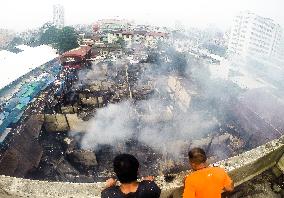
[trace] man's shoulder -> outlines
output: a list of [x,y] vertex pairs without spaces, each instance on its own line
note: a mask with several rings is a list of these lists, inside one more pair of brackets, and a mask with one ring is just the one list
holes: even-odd
[[226,174],[226,172],[224,168],[218,167],[210,167],[210,170],[213,172],[222,173]]
[[[143,193],[140,195],[150,195],[153,197],[159,197],[161,192],[160,188],[157,185],[154,181],[150,181],[144,180],[145,181],[141,181],[139,185],[138,192],[136,193]],[[113,186],[115,187],[110,187],[103,190],[101,194],[101,197],[104,198],[119,198],[123,197],[120,190],[118,186]]]
[[155,185],[155,182],[150,180],[144,180],[139,183],[142,185]]
[[109,187],[105,189],[101,192],[101,197],[104,198],[110,197],[113,198],[119,198],[121,197],[119,191],[118,187],[116,186],[112,186],[114,187]]
[[155,182],[153,181],[143,180],[145,181],[141,181],[139,185],[139,192],[145,194],[152,195],[152,197],[159,197],[161,192],[161,190]]
[[144,180],[140,182],[140,186],[146,188],[151,188],[155,187],[155,188],[159,189],[159,188],[155,182],[153,181],[148,180]]
[[201,176],[199,175],[206,174],[209,172],[214,173],[226,173],[225,169],[218,167],[208,167],[206,168],[205,168],[201,170],[196,171],[189,173],[186,177],[186,179],[193,179],[197,177],[199,178]]

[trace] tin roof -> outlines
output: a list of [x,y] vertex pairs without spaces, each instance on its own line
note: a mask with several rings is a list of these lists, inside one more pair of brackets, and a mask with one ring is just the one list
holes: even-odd
[[80,47],[73,49],[62,54],[62,57],[84,57],[91,49],[91,47],[89,46],[80,46]]

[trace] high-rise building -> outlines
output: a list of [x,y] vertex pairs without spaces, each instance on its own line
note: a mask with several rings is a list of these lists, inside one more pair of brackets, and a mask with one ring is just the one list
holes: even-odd
[[282,30],[279,24],[275,23],[272,19],[262,17],[250,12],[246,11],[242,12],[234,18],[233,26],[232,26],[228,48],[229,54],[235,54],[243,56],[249,56],[253,55],[265,57],[278,57],[280,52],[282,35]]
[[5,48],[11,40],[12,40],[15,35],[15,33],[11,31],[6,29],[1,29],[0,27],[0,50],[1,52],[1,48]]
[[54,5],[53,8],[53,23],[57,28],[61,28],[64,27],[64,7],[62,5],[56,4],[58,5]]

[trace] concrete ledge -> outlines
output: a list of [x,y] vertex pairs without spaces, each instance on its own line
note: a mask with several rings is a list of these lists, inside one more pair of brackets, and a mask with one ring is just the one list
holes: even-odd
[[[60,197],[65,198],[70,197],[91,198],[96,197],[94,198],[100,197],[100,192],[104,185],[104,183],[89,183],[91,184],[86,183],[82,184],[78,183],[56,182],[40,181],[36,180],[32,180],[17,178],[4,176],[0,176],[0,189],[5,192],[12,197],[16,196],[27,197],[45,197],[49,198]],[[1,195],[0,193],[0,197],[2,197]]]
[[278,162],[277,165],[276,165],[278,169],[282,172],[283,175],[284,173],[284,153]]
[[[90,184],[84,183],[75,183],[53,182],[32,180],[10,177],[4,176],[0,176],[0,197],[51,197],[60,197],[64,198],[71,197],[89,198],[94,197],[100,197],[100,193],[104,186],[104,183],[94,183]],[[236,185],[238,185],[246,181],[268,169],[276,165],[284,152],[284,135],[283,137],[246,152],[239,155],[214,164],[225,168],[229,173],[233,179]],[[175,176],[177,177],[170,183],[165,182],[163,176],[157,178],[157,182],[162,190],[161,198],[180,198],[182,193],[183,179],[188,172],[183,172]]]

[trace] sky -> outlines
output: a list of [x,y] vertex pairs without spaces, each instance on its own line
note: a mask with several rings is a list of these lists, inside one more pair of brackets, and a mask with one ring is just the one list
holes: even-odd
[[246,10],[252,11],[261,16],[271,18],[284,27],[284,11],[283,13],[284,4],[284,0],[142,0],[119,0],[55,0],[1,0],[0,9],[0,28],[11,29],[17,31],[21,31],[32,28],[36,28],[48,21],[52,21],[52,5],[57,4],[63,5],[65,10],[65,25],[80,24],[87,24],[92,23],[98,19],[118,17],[133,20],[138,23],[159,25],[164,26],[173,26],[176,24],[180,24],[185,27],[195,27],[204,28],[212,25],[224,30],[229,28],[233,18],[238,12]]

